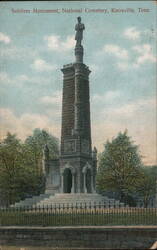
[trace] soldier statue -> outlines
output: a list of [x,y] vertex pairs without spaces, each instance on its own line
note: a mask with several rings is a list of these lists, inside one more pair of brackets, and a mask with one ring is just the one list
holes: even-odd
[[76,42],[76,46],[81,46],[81,41],[83,38],[83,31],[85,28],[84,24],[82,23],[81,22],[81,17],[76,18],[78,19],[78,22],[75,27],[76,33],[75,38]]

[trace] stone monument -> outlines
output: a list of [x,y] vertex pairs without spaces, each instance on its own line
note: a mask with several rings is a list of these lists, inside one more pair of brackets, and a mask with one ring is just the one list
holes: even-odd
[[61,178],[61,192],[66,193],[93,193],[95,189],[96,161],[96,154],[92,155],[91,136],[90,113],[89,88],[89,77],[90,71],[88,67],[83,63],[83,47],[81,43],[83,36],[83,31],[85,28],[84,24],[81,23],[81,19],[82,18],[78,17],[78,22],[75,27],[76,32],[75,41],[76,39],[75,54],[75,62],[71,64],[64,65],[62,69],[63,75],[63,91],[62,114],[61,146],[60,164]]
[[[46,179],[46,187],[45,194],[35,197],[26,199],[26,200],[16,204],[17,206],[24,205],[51,205],[61,203],[66,203],[75,204],[78,202],[106,202],[107,205],[110,200],[110,206],[114,200],[114,199],[109,199],[96,193],[95,188],[97,165],[97,150],[95,147],[92,151],[91,132],[90,109],[89,75],[91,72],[88,67],[83,62],[83,57],[84,51],[81,43],[83,38],[83,31],[85,27],[83,23],[81,23],[81,17],[78,17],[78,22],[75,27],[76,33],[75,38],[76,42],[75,49],[75,62],[63,66],[61,70],[63,74],[63,88],[62,111],[61,143],[60,150],[60,155],[58,159],[50,160],[48,147],[46,144],[43,153],[43,169]],[[120,201],[116,201],[118,206],[120,205]]]
[[[90,109],[89,86],[89,75],[91,71],[89,69],[83,62],[83,47],[81,44],[83,37],[83,31],[85,27],[83,23],[81,23],[81,17],[78,17],[78,22],[75,27],[76,33],[75,38],[76,42],[75,51],[75,62],[70,64],[64,65],[61,70],[63,73],[63,89],[62,112],[61,146],[60,153],[60,157],[58,160],[49,162],[49,159],[47,145],[44,151],[44,167],[47,176],[46,193],[50,193],[54,191],[62,193],[95,193],[95,182],[97,158],[97,151],[95,147],[92,153],[91,136]],[[60,173],[60,182],[57,176]]]

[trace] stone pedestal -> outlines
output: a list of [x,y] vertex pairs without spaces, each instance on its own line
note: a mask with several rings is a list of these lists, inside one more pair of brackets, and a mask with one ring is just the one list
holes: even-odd
[[83,63],[83,47],[81,44],[80,46],[76,46],[75,49],[75,54],[76,62],[79,63]]

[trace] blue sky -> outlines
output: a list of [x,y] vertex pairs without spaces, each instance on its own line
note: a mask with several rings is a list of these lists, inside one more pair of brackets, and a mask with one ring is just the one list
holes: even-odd
[[[54,135],[60,138],[61,119],[62,72],[60,70],[64,64],[74,62],[74,48],[75,44],[74,35],[74,28],[77,16],[81,16],[85,27],[83,44],[84,48],[84,62],[91,69],[90,80],[92,132],[93,145],[97,147],[100,153],[103,149],[103,145],[107,139],[115,137],[119,131],[127,129],[135,144],[140,145],[140,150],[145,164],[156,164],[156,112],[155,108],[156,96],[156,24],[156,6],[155,1],[120,1],[68,2],[64,1],[50,2],[38,2],[0,2],[0,55],[1,59],[0,72],[0,104],[1,138],[5,137],[7,130],[15,133],[22,139],[31,134],[33,129],[37,127],[46,129]],[[33,7],[42,10],[59,9],[59,13],[32,13]],[[62,9],[82,9],[82,13],[63,13]],[[113,13],[112,8],[125,10],[131,8],[135,12],[119,13]],[[85,12],[85,10],[107,9],[107,13]],[[14,13],[19,10],[30,10],[30,13]],[[139,12],[139,8],[146,9],[146,12]]]

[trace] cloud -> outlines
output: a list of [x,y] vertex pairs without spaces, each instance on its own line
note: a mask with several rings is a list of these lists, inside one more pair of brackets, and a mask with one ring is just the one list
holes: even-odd
[[61,91],[57,91],[51,96],[45,96],[41,97],[39,101],[43,104],[46,105],[61,105],[62,92]]
[[92,97],[92,102],[95,104],[100,103],[98,104],[102,104],[102,101],[104,104],[104,102],[108,103],[109,102],[113,102],[113,101],[121,96],[121,92],[119,91],[109,91],[104,94],[94,94]]
[[5,34],[1,32],[0,33],[0,42],[4,42],[5,44],[9,44],[11,41],[10,37]]
[[65,42],[64,42],[60,45],[63,46],[64,50],[68,50],[72,48],[74,48],[75,44],[75,41],[74,36],[68,36]]
[[116,57],[117,61],[116,60],[114,61],[116,68],[117,66],[120,70],[124,71],[129,69],[130,67],[129,61],[130,57],[128,50],[125,49],[120,47],[117,45],[112,44],[108,44],[104,46],[103,50],[104,52],[112,55]]
[[142,30],[138,30],[137,27],[133,26],[135,27],[128,27],[128,28],[124,30],[123,35],[124,37],[133,41],[137,41],[141,39],[145,39],[147,38],[151,39],[155,39],[156,35],[156,34],[153,28]]
[[56,35],[53,35],[49,36],[45,36],[44,39],[47,43],[47,45],[50,50],[59,51],[67,51],[71,49],[72,47],[73,49],[75,45],[75,41],[74,36],[69,36],[67,37],[65,42],[62,41],[60,36]]
[[52,117],[53,119],[53,123],[60,127],[61,121],[61,114],[62,98],[62,93],[61,91],[57,91],[50,95],[44,96],[39,99],[39,105],[43,105],[42,106],[41,108],[48,117]]
[[27,113],[22,114],[20,117],[16,116],[14,112],[11,109],[7,108],[0,108],[0,120],[1,134],[1,138],[4,138],[6,135],[8,131],[12,133],[16,133],[19,138],[23,140],[24,139],[31,134],[32,134],[33,129],[38,128],[45,129],[47,130],[57,137],[60,136],[60,131],[58,127],[45,115],[43,115]]
[[128,52],[127,50],[120,47],[116,45],[112,44],[109,44],[105,45],[103,49],[106,53],[111,54],[112,54],[118,58],[123,59],[128,59]]
[[92,124],[92,132],[93,136],[92,137],[94,145],[100,150],[103,150],[103,146],[107,139],[111,139],[117,135],[119,131],[123,131],[127,128],[129,134],[135,142],[135,144],[140,145],[141,154],[145,156],[144,161],[145,164],[156,164],[156,153],[157,148],[156,143],[156,134],[157,130],[156,125],[156,98],[150,98],[146,99],[141,99],[124,105],[120,107],[115,105],[115,106],[106,105],[106,106],[98,111],[93,109],[93,113],[92,117],[97,117],[97,119],[93,119]]
[[136,29],[138,28],[134,27],[129,27],[131,28],[127,28],[124,32],[124,36],[129,39],[131,40],[135,40],[134,41],[139,39],[141,34],[141,32]]
[[51,71],[57,69],[57,66],[48,64],[47,62],[42,59],[36,59],[32,65],[30,66],[36,70],[41,72],[46,71]]
[[12,80],[6,72],[0,72],[0,80],[1,84],[4,83],[4,84],[8,84],[12,83]]
[[[118,107],[114,107],[103,110],[101,114],[102,116],[104,113],[104,117],[107,113],[109,116],[109,113],[111,118],[111,114],[114,119],[118,116],[119,119],[126,119],[133,118],[133,116],[138,114],[139,119],[141,115],[147,114],[148,111],[155,111],[155,99],[151,99],[153,98],[149,99],[142,99],[138,100],[138,101],[123,105],[124,106]],[[138,121],[138,118],[137,119]]]
[[92,77],[94,77],[98,74],[102,72],[104,69],[103,65],[97,64],[97,65],[93,63],[94,64],[89,64],[89,68],[92,73]]
[[31,58],[31,59],[38,56],[38,54],[37,50],[30,48],[31,47],[26,48],[22,48],[18,47],[18,48],[15,46],[8,46],[10,47],[1,48],[0,51],[0,56],[3,58],[8,58],[14,60],[21,60],[23,61],[29,58]]
[[10,86],[10,84],[16,86],[18,86],[22,84],[43,84],[41,85],[45,84],[45,85],[50,83],[53,80],[49,77],[45,78],[46,77],[34,76],[29,76],[24,74],[13,76],[15,77],[10,76],[8,73],[4,72],[0,72],[0,76],[1,86],[3,85],[4,86],[9,84]]
[[132,69],[137,69],[142,65],[146,63],[154,63],[156,62],[156,58],[153,54],[151,45],[149,44],[144,44],[142,45],[136,45],[131,48],[131,50],[135,52],[134,54],[132,53],[131,52],[129,53],[134,55],[132,55],[132,60],[119,61],[118,60],[117,65],[120,70],[124,71]]
[[138,69],[139,67],[139,66],[136,62],[132,62],[124,61],[126,62],[122,61],[124,62],[117,62],[117,64],[118,68],[122,71],[133,70],[134,69]]
[[128,70],[130,65],[129,64],[128,62],[118,62],[117,65],[119,69],[123,71]]
[[137,45],[131,48],[135,51],[139,54],[139,55],[136,60],[137,65],[139,65],[143,64],[147,62],[151,62],[152,63],[156,62],[156,57],[153,55],[151,46],[149,45],[151,44],[145,44],[141,45]]

